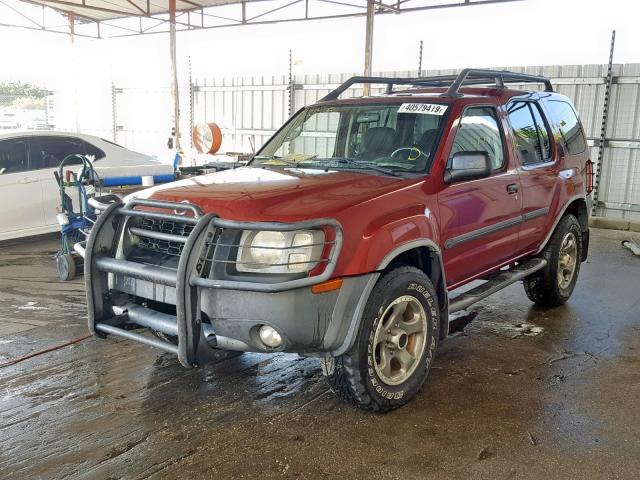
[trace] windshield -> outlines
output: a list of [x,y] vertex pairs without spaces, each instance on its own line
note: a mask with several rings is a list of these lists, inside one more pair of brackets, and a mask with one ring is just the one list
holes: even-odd
[[292,166],[302,168],[373,170],[390,174],[397,174],[401,172],[424,172],[430,164],[447,105],[431,103],[404,103],[400,104],[380,104],[325,106],[313,106],[302,111],[265,145],[254,159],[253,164],[260,166]]

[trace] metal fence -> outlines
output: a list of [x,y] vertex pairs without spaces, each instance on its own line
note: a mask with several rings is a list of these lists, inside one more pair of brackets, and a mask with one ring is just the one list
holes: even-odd
[[[305,105],[314,103],[355,73],[339,74],[298,75],[291,77],[247,77],[202,81],[193,85],[191,123],[215,121],[221,125],[226,136],[223,145],[226,150],[249,152],[260,147],[277,129],[290,114]],[[604,151],[599,185],[597,214],[640,221],[640,64],[613,65],[613,77],[604,144]],[[607,82],[607,65],[571,65],[557,66],[504,67],[508,70],[550,77],[556,91],[569,97],[574,103],[581,117],[589,142],[592,160],[597,161]],[[422,70],[422,76],[454,74],[458,70]],[[381,76],[417,76],[417,71],[380,72]],[[345,97],[362,95],[362,88],[354,87],[345,92]],[[380,93],[383,88],[372,88],[372,93]]]
[[[181,126],[183,147],[190,147],[190,129],[197,123],[214,121],[221,126],[224,136],[221,151],[249,153],[256,150],[299,108],[315,102],[355,73],[335,74],[263,76],[207,79],[190,82],[181,86]],[[129,88],[117,85],[104,92],[81,92],[72,97],[55,93],[37,101],[21,98],[0,98],[0,133],[13,130],[68,130],[96,134],[115,141],[128,148],[170,159],[167,142],[171,135],[172,113],[170,90],[166,88]],[[598,193],[598,215],[635,220],[640,220],[640,64],[613,65],[611,88]],[[607,65],[504,67],[513,71],[544,75],[550,78],[556,90],[572,99],[579,113],[588,136],[592,160],[597,161],[607,84]],[[385,76],[417,76],[417,71],[394,71],[379,74]],[[423,75],[455,74],[457,70],[427,70],[419,73]],[[362,88],[354,87],[345,92],[345,97],[362,95]],[[372,93],[382,92],[382,88],[373,87]]]

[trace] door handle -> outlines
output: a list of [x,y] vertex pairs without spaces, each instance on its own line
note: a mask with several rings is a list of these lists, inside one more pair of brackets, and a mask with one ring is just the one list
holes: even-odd
[[511,184],[507,185],[506,189],[508,194],[513,194],[517,193],[519,188],[517,184],[513,183],[515,184]]
[[18,181],[20,182],[17,183],[24,184],[34,183],[38,181],[38,178],[30,177],[25,177]]

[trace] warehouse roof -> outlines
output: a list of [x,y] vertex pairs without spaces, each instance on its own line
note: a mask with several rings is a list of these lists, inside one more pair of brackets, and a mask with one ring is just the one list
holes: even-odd
[[[135,16],[149,16],[169,13],[169,0],[30,0],[31,3],[47,6],[68,13],[72,13],[79,17],[94,20],[103,21]],[[237,3],[243,3],[243,0],[176,0],[176,11],[180,12]],[[244,0],[249,2],[258,0]]]
[[[0,0],[0,26],[11,26],[98,38],[124,36],[164,32],[168,31],[170,0]],[[368,0],[175,0],[176,19],[175,24],[177,30],[192,30],[298,21],[335,19],[366,16]],[[523,0],[373,0],[374,14],[394,14],[426,10],[514,2]],[[47,15],[37,7],[56,12],[58,20],[47,20]],[[7,21],[11,15],[13,20]]]

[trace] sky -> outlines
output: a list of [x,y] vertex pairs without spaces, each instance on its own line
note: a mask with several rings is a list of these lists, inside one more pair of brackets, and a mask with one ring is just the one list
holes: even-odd
[[[607,63],[611,30],[617,30],[615,63],[640,62],[640,30],[636,26],[640,13],[640,2],[633,0],[527,0],[523,2],[375,16],[373,71],[417,69],[419,41],[424,41],[423,68],[446,68],[597,63]],[[283,75],[287,73],[289,48],[293,51],[295,73],[362,72],[363,66],[365,21],[361,18],[336,21],[317,21],[184,32],[178,34],[179,77],[185,78],[190,58],[194,78],[246,75]],[[68,82],[71,75],[83,81],[124,85],[167,85],[169,81],[168,35],[164,34],[101,40],[77,38],[73,46],[68,36],[0,26],[0,58],[4,66],[0,71],[0,80],[18,80],[55,88]]]
[[[527,0],[518,2],[375,16],[373,71],[417,70],[419,42],[424,41],[423,69],[574,64],[602,64],[608,61],[611,30],[616,29],[615,63],[640,63],[640,30],[636,26],[640,13],[640,0]],[[126,92],[117,96],[117,125],[123,126],[114,139],[129,148],[167,158],[166,139],[171,129],[172,107],[168,89],[170,82],[168,33],[98,40],[76,37],[73,45],[69,36],[0,26],[0,81],[19,81],[35,84],[55,91],[55,124],[57,130],[82,131],[109,138],[113,137],[112,83]],[[182,107],[187,103],[188,65],[191,60],[193,79],[199,82],[206,79],[235,76],[284,76],[288,75],[289,49],[293,54],[295,74],[339,73],[363,73],[365,18],[286,23],[184,32],[178,33],[177,55]],[[236,128],[235,121],[215,118],[222,127]],[[249,151],[244,143],[227,149]],[[269,8],[270,2],[261,2],[257,8]],[[0,7],[0,23],[7,22]],[[223,8],[240,9],[239,4]]]

